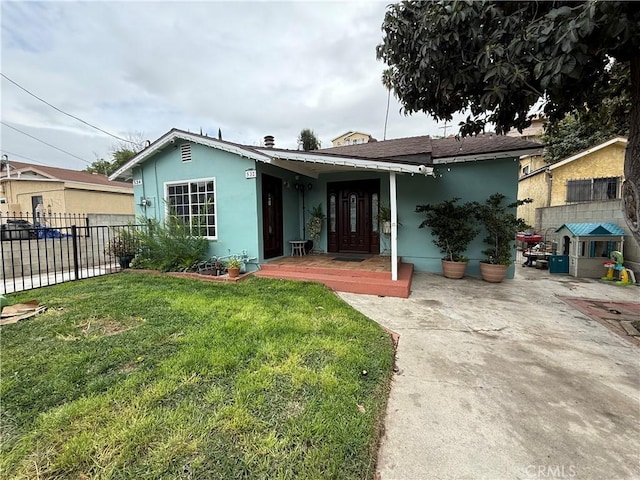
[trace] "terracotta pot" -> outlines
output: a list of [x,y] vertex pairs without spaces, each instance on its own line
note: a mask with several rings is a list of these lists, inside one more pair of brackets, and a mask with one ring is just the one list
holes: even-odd
[[458,279],[463,278],[468,264],[468,262],[461,262],[442,260],[442,269],[444,277],[452,279]]
[[483,280],[492,283],[499,283],[503,281],[505,277],[508,266],[504,265],[488,264],[490,263],[480,262],[480,272]]
[[228,268],[227,271],[230,278],[235,278],[239,276],[240,269],[238,268]]

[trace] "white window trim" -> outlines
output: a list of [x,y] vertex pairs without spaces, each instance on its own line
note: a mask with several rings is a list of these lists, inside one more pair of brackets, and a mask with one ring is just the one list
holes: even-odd
[[164,182],[163,186],[164,190],[165,218],[165,221],[169,215],[169,209],[168,188],[169,186],[178,185],[189,184],[193,182],[207,182],[212,181],[214,188],[214,206],[215,228],[216,236],[203,236],[208,240],[218,240],[219,234],[219,221],[217,209],[218,204],[217,197],[217,186],[216,177],[205,177],[203,178],[187,179],[168,182]]

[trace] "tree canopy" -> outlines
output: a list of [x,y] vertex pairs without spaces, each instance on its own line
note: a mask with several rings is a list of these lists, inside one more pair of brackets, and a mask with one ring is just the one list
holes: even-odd
[[592,114],[601,110],[616,87],[628,103],[612,107],[611,111],[628,110],[629,135],[625,161],[625,181],[623,187],[623,206],[626,222],[640,244],[640,2],[609,2],[589,0],[579,2],[489,1],[458,1],[448,0],[427,2],[412,0],[389,6],[382,26],[383,38],[376,55],[391,68],[393,89],[402,104],[405,113],[426,112],[438,119],[451,121],[454,113],[469,111],[470,115],[460,125],[460,135],[481,133],[487,124],[492,124],[498,134],[513,128],[520,130],[528,126],[536,104],[553,124],[564,118],[567,113]]
[[301,130],[298,139],[298,143],[304,151],[316,150],[320,148],[321,144],[316,136],[314,131],[310,129],[306,128]]
[[107,160],[100,158],[93,162],[84,170],[91,173],[97,173],[109,175],[125,164],[135,156],[139,152],[144,148],[143,133],[134,133],[127,135],[128,142],[121,142],[112,146],[110,151],[111,155],[111,160]]

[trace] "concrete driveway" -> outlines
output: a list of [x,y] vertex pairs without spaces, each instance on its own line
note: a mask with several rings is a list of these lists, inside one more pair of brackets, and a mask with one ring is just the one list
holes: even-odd
[[516,279],[495,285],[473,278],[452,281],[435,274],[415,274],[410,299],[388,298],[342,293],[341,297],[361,312],[400,335],[397,357],[398,372],[392,384],[377,472],[382,480],[401,479],[561,479],[640,479],[640,348],[559,299],[556,295],[640,303],[640,287],[621,287],[594,280],[581,280],[517,266]]

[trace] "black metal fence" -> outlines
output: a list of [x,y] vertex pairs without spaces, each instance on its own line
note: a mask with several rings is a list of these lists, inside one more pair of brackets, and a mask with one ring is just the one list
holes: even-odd
[[1,266],[0,293],[11,293],[69,281],[113,273],[127,267],[132,257],[125,254],[130,250],[128,243],[133,237],[132,233],[139,225],[103,226],[74,225],[54,228],[47,226],[27,226],[22,223],[2,224],[2,228],[10,224],[12,228],[3,228],[0,249]]
[[0,210],[0,224],[5,225],[19,224],[20,225],[27,225],[30,227],[56,228],[71,227],[72,225],[89,227],[89,221],[86,214],[53,213],[37,210],[34,212],[29,212]]

